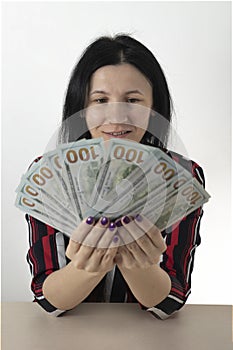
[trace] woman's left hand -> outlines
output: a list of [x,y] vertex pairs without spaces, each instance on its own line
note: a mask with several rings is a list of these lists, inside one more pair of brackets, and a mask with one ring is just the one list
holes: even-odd
[[123,217],[121,220],[122,226],[118,227],[118,231],[124,243],[124,236],[132,236],[132,243],[130,243],[120,246],[116,255],[114,261],[120,268],[122,267],[127,269],[138,268],[147,268],[154,264],[157,264],[159,261],[162,253],[166,251],[167,247],[161,234],[160,230],[154,225],[145,217],[141,215],[137,215],[135,219],[127,217]]

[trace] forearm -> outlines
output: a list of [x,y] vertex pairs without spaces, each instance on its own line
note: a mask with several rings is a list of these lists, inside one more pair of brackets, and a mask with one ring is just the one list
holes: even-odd
[[127,269],[119,266],[119,268],[126,282],[134,295],[139,302],[143,305],[147,307],[151,307],[156,305],[160,302],[167,297],[171,289],[171,281],[169,275],[156,264],[155,264],[150,267],[142,269],[143,268],[137,268]]
[[61,310],[68,310],[73,308],[83,301],[103,278],[106,273],[94,272],[89,272],[82,270],[77,269],[71,262],[63,268],[54,272],[48,276],[44,282],[43,287],[43,292],[44,296],[52,305]]

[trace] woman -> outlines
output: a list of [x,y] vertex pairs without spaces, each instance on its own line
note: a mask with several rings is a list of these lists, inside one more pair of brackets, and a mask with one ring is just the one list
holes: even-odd
[[[199,208],[185,218],[177,225],[161,232],[144,217],[139,215],[135,218],[126,216],[115,223],[110,223],[107,218],[102,218],[97,222],[91,217],[84,220],[73,233],[70,240],[60,232],[27,215],[30,237],[30,247],[27,257],[33,277],[32,286],[36,301],[48,312],[57,315],[76,306],[83,301],[138,302],[142,308],[149,311],[158,318],[165,319],[184,305],[190,293],[195,248],[200,244],[199,227],[203,209]],[[122,138],[165,149],[168,136],[172,110],[172,104],[166,80],[159,64],[151,52],[142,44],[128,35],[118,35],[113,38],[102,37],[93,42],[86,50],[73,71],[67,90],[63,115],[63,129],[60,135],[61,141],[70,141],[85,137],[90,138],[102,137],[107,140],[113,137]],[[131,124],[114,116],[103,124],[93,123],[88,117],[75,127],[75,114],[86,108],[115,102],[134,104],[156,111],[167,122],[156,125],[156,119],[149,118],[147,131],[137,125]],[[142,237],[129,244],[116,248],[97,249],[79,244],[76,239],[77,235],[84,231],[94,235],[95,230],[116,231],[120,225],[133,234],[139,230],[144,232]],[[195,162],[189,161],[174,153],[169,153],[175,160],[190,170],[195,178],[204,185],[203,171]],[[156,135],[149,130],[156,130]]]

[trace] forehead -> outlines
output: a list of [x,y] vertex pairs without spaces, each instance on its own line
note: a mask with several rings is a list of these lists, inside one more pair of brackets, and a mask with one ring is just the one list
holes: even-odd
[[121,64],[117,65],[110,65],[104,66],[95,71],[92,76],[90,82],[90,90],[100,89],[104,90],[105,89],[130,89],[134,88],[141,89],[146,91],[151,89],[151,85],[147,78],[140,72],[137,68],[130,64]]

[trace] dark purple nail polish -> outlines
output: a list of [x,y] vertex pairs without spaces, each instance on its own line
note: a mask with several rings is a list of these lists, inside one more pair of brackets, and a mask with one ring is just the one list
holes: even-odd
[[115,223],[117,227],[121,227],[122,225],[121,221],[119,220],[118,219]]
[[102,217],[101,222],[101,224],[105,226],[108,222],[108,218],[104,217]]
[[113,242],[116,243],[117,243],[119,239],[118,236],[115,235],[113,238]]
[[128,216],[124,216],[126,217],[123,217],[123,221],[126,225],[127,224],[130,222],[130,218]]
[[141,222],[143,219],[141,215],[139,214],[138,213],[135,217],[135,220],[139,222]]
[[115,227],[116,229],[116,224],[112,222],[111,222],[109,226],[109,230],[112,231],[114,231]]
[[90,216],[86,219],[86,223],[90,225],[92,225],[94,221],[94,218],[91,216]]

